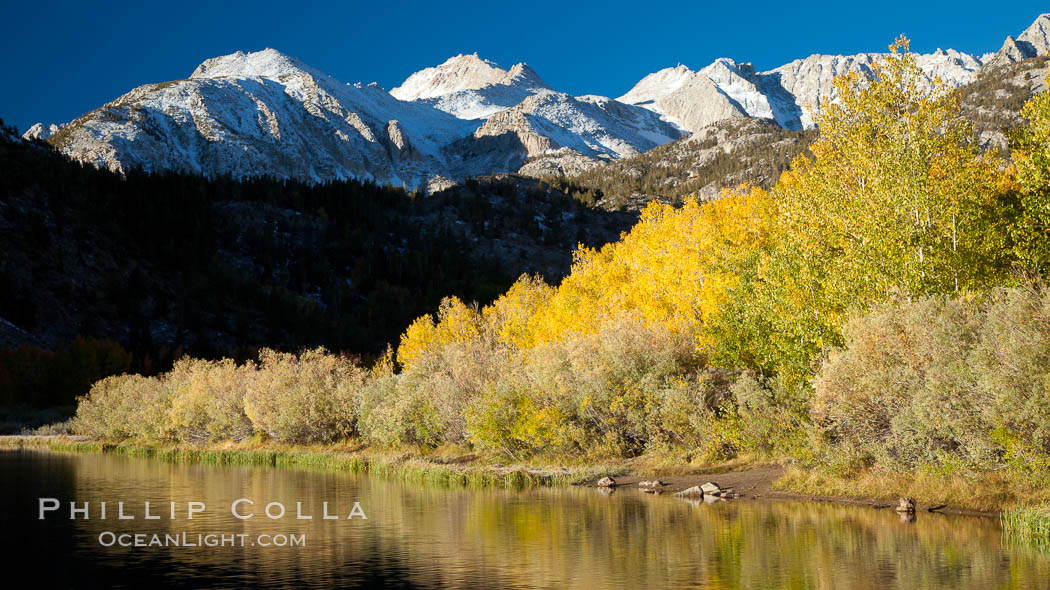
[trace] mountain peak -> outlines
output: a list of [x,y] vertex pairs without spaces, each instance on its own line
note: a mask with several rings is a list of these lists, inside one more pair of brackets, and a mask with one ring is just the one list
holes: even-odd
[[401,85],[390,91],[395,98],[407,101],[437,97],[456,92],[481,88],[490,84],[496,84],[505,79],[508,73],[493,62],[479,57],[477,53],[472,54],[462,54],[451,57],[440,65],[423,69],[410,75]]
[[668,67],[647,75],[625,94],[617,98],[618,101],[630,104],[648,104],[670,94],[695,77],[697,73],[680,63],[673,67]]
[[721,77],[725,77],[729,75],[735,75],[743,77],[749,77],[755,75],[754,65],[749,62],[739,63],[730,58],[723,57],[715,60],[709,65],[701,69],[700,72],[712,78]]
[[507,85],[519,85],[531,88],[550,88],[531,67],[524,61],[513,66],[507,73],[504,79],[500,83]]
[[1013,36],[1007,36],[1002,46],[992,57],[989,61],[993,63],[1006,63],[1019,61],[1037,56],[1050,54],[1050,13],[1045,13],[1038,16],[1032,24],[1015,39]]
[[46,126],[42,123],[38,122],[30,127],[22,136],[23,139],[28,140],[32,139],[45,140],[58,132],[61,128],[57,125],[53,124]]
[[449,58],[440,65],[445,66],[454,64],[459,65],[486,65],[493,68],[499,68],[498,64],[492,61],[480,57],[478,53],[476,52],[469,54],[458,54]]
[[1050,13],[1045,13],[1038,16],[1035,20],[1016,40],[1018,45],[1024,50],[1028,57],[1034,57],[1038,55],[1046,55],[1050,50]]
[[260,51],[246,53],[240,50],[235,53],[204,60],[191,75],[190,79],[210,79],[228,77],[248,77],[275,78],[285,75],[305,72],[317,75],[323,75],[296,59],[288,56],[273,48],[267,48]]

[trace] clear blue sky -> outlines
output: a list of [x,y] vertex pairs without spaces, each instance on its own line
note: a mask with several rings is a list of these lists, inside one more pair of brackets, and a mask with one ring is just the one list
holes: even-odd
[[876,2],[780,2],[577,2],[567,1],[499,2],[386,1],[376,2],[167,2],[3,0],[4,30],[0,37],[3,88],[0,92],[0,117],[23,130],[36,121],[65,122],[143,83],[185,78],[203,59],[240,50],[251,51],[272,46],[346,82],[376,82],[391,89],[413,71],[442,62],[451,55],[475,52],[506,67],[525,60],[553,87],[571,93],[619,96],[647,73],[681,62],[696,69],[723,55],[767,69],[810,54],[882,51],[901,32],[912,38],[912,50],[925,52],[948,47],[976,54],[997,50],[1008,33],[1016,36],[1049,6],[1034,1]]

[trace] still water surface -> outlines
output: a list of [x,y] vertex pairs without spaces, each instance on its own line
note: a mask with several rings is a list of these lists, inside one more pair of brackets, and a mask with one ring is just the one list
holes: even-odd
[[[6,578],[25,572],[34,587],[260,587],[546,588],[865,589],[935,589],[1050,588],[1050,556],[1029,548],[1004,545],[996,519],[920,514],[915,523],[904,523],[891,511],[810,503],[746,501],[694,505],[668,496],[655,497],[624,489],[607,496],[593,489],[475,490],[434,488],[340,473],[289,469],[187,465],[109,455],[84,455],[25,450],[0,452],[0,508]],[[104,532],[185,536],[194,543],[207,533],[244,535],[245,547],[102,547],[98,537]],[[251,547],[260,535],[303,534],[305,547]],[[38,497],[57,497],[63,507],[38,521]],[[88,519],[69,520],[69,501],[90,502]],[[286,507],[285,517],[274,521],[262,514],[267,503],[277,501]],[[255,505],[241,504],[241,514],[256,513],[245,521],[233,517],[229,505],[239,498],[251,498]],[[187,502],[204,501],[206,510],[187,520]],[[368,519],[344,519],[358,501]],[[135,519],[115,519],[118,500]],[[143,520],[145,500],[162,519]],[[321,519],[324,500],[338,520]],[[296,520],[296,502],[302,502],[302,513],[314,519]],[[107,501],[107,520],[98,518],[101,501]],[[176,519],[170,519],[171,501],[176,502]]]

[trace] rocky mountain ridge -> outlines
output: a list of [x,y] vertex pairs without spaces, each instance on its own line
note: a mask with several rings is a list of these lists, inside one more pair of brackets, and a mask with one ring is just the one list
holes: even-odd
[[[617,99],[591,95],[575,96],[555,90],[524,62],[506,70],[476,55],[458,55],[439,65],[416,72],[389,93],[375,84],[347,84],[270,48],[252,53],[239,52],[204,61],[187,79],[144,85],[62,126],[35,124],[24,137],[47,140],[72,159],[120,172],[139,167],[147,171],[174,170],[213,176],[268,176],[315,182],[351,178],[415,187],[491,173],[570,174],[641,153],[732,119],[765,119],[786,130],[811,130],[822,107],[836,100],[832,79],[849,71],[867,75],[884,54],[812,55],[760,73],[751,65],[723,57],[696,71],[682,65],[650,74]],[[996,67],[1047,54],[1050,44],[1050,14],[1044,14],[1016,38],[1008,37],[998,52],[977,57],[949,49],[916,56],[926,74],[959,88],[973,81],[986,66]]]
[[[757,118],[772,119],[785,129],[795,130],[815,128],[814,118],[824,105],[836,101],[833,79],[848,73],[871,74],[873,65],[887,54],[863,53],[854,55],[812,55],[765,72],[757,72],[750,63],[739,63],[724,57],[695,72],[682,65],[650,74],[617,100],[646,108],[663,115],[683,128],[694,133],[706,126],[729,118]],[[971,81],[982,65],[980,59],[954,50],[939,50],[933,54],[919,54],[916,59],[930,80],[938,78],[952,86],[959,87]]]

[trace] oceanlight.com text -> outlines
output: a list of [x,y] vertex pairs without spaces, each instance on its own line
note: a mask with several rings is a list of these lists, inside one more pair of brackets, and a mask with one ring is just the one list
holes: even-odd
[[306,547],[306,534],[286,534],[282,533],[250,535],[245,533],[189,533],[184,531],[179,533],[121,533],[106,531],[99,534],[98,539],[99,544],[105,547],[129,547],[142,548],[165,547],[204,547],[208,548],[221,547]]

